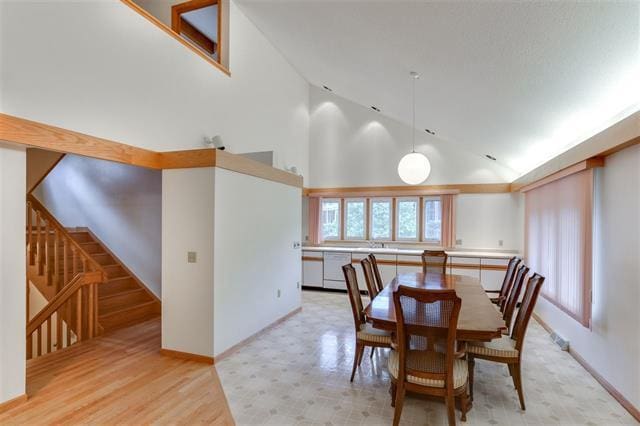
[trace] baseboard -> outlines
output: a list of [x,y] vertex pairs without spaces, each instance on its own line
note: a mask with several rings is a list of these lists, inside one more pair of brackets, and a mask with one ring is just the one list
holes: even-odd
[[[578,353],[570,346],[569,349],[569,354],[588,372],[593,376],[595,380],[617,400],[636,420],[640,422],[640,410],[637,408],[629,401],[610,383],[602,376]],[[541,326],[550,334],[556,332],[551,327],[534,312],[532,315]]]
[[28,397],[26,394],[24,394],[17,397],[11,399],[2,403],[0,403],[0,413],[3,413],[24,403],[27,401]]
[[257,332],[221,353],[217,356],[215,356],[215,362],[218,362],[227,357],[249,343],[262,334],[270,330],[276,326],[280,324],[301,311],[303,307],[299,307],[289,313],[263,328]]
[[160,354],[166,356],[174,358],[192,361],[213,365],[214,363],[214,358],[212,357],[185,352],[167,349],[160,349]]

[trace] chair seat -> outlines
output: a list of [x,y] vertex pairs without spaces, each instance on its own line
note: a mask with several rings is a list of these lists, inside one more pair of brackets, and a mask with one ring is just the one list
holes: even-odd
[[500,339],[495,339],[489,342],[477,342],[469,343],[466,350],[467,352],[472,354],[506,358],[518,358],[518,350],[515,349],[516,341],[507,336],[503,335]]
[[391,345],[392,341],[390,333],[386,331],[373,328],[370,324],[366,323],[361,325],[360,330],[356,335],[357,339],[367,342],[382,344],[387,344]]
[[[445,354],[438,352],[409,350],[407,353],[407,368],[409,369],[431,373],[443,373],[445,370]],[[467,360],[454,359],[453,368],[453,374],[454,388],[459,388],[467,384],[468,372]],[[411,383],[428,387],[444,388],[445,380],[430,379],[408,375],[407,381]],[[399,366],[399,353],[394,350],[389,354],[388,367],[389,373],[397,380]]]

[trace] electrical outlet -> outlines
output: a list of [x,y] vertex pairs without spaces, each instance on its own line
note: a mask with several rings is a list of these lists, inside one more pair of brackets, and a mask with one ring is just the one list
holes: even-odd
[[499,240],[498,243],[498,244],[501,248],[503,245],[503,240]]
[[193,251],[191,251],[187,253],[187,259],[188,263],[196,263],[197,261],[197,253]]
[[462,245],[463,241],[462,239],[456,239],[456,245]]
[[279,288],[277,291],[277,298],[280,298],[281,296],[281,291]]
[[300,283],[298,280],[297,285],[297,289],[300,289]]
[[297,249],[301,247],[301,243],[297,241],[296,241],[294,242],[293,243],[293,249]]

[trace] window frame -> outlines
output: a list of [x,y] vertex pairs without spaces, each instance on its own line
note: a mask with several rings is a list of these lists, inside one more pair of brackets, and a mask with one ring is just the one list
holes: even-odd
[[[380,241],[384,242],[389,241],[393,241],[394,235],[394,215],[395,215],[393,197],[371,197],[368,200],[369,204],[369,208],[368,235],[368,239],[372,241]],[[373,238],[373,202],[387,202],[389,205],[390,214],[388,223],[389,223],[389,238]]]
[[[367,239],[368,224],[367,211],[367,197],[356,197],[352,198],[343,198],[343,205],[344,211],[343,215],[344,220],[342,224],[341,223],[342,228],[343,240],[348,241],[366,241]],[[349,237],[347,233],[348,207],[349,202],[361,202],[363,205],[363,233],[362,237]]]
[[[322,239],[324,241],[342,241],[343,235],[343,210],[344,200],[341,198],[322,198],[320,201],[320,213],[321,217],[320,223]],[[338,204],[337,221],[338,219],[338,235],[336,236],[325,237],[324,232],[324,225],[323,216],[324,210],[323,206],[325,202],[334,202]]]
[[[421,222],[420,213],[420,208],[421,202],[420,197],[414,196],[407,196],[403,197],[399,197],[395,198],[394,215],[395,226],[394,229],[394,241],[405,242],[419,242],[421,230],[420,229],[420,220]],[[399,206],[401,202],[405,202],[408,201],[412,201],[416,203],[416,217],[415,215],[416,223],[416,238],[404,238],[399,236],[399,217],[400,211]]]
[[[421,206],[422,212],[421,217],[422,225],[421,236],[421,240],[426,244],[438,245],[438,246],[442,245],[442,197],[439,195],[432,196],[426,196],[422,197],[421,202]],[[440,202],[440,237],[436,240],[428,239],[426,235],[427,225],[427,217],[426,202],[436,200]]]

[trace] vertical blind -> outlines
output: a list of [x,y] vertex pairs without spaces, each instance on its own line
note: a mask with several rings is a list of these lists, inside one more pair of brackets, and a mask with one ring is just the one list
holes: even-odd
[[591,315],[592,246],[593,190],[593,170],[585,170],[530,190],[525,193],[525,256],[531,268],[547,278],[541,290],[543,296],[586,327],[590,327]]

